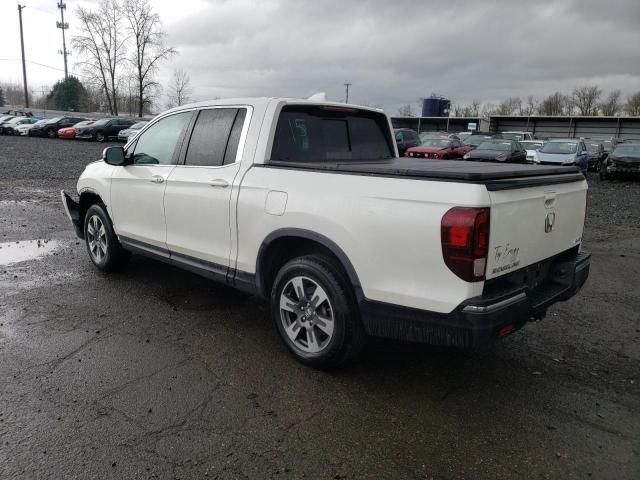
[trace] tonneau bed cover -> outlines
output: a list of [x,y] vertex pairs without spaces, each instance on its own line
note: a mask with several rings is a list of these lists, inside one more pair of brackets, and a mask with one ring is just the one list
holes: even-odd
[[455,182],[484,183],[488,190],[500,190],[578,181],[584,180],[584,176],[574,166],[564,166],[496,163],[447,160],[431,160],[402,157],[392,159],[375,161],[305,162],[270,161],[264,166],[280,168],[292,168],[308,170],[336,172],[348,174],[396,177],[430,180],[442,180]]

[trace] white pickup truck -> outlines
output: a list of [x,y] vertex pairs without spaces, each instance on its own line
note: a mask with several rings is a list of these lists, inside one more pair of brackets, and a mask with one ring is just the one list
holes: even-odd
[[481,347],[520,328],[529,320],[542,318],[551,304],[572,297],[587,279],[590,255],[581,249],[588,184],[574,167],[476,163],[456,161],[398,158],[390,119],[379,110],[336,103],[276,98],[218,100],[179,107],[159,115],[124,146],[104,149],[103,160],[89,164],[78,181],[78,200],[61,191],[65,209],[96,268],[107,271],[122,267],[132,251],[176,265],[270,300],[273,321],[286,345],[298,360],[315,367],[336,366],[358,353],[368,335],[459,347]]

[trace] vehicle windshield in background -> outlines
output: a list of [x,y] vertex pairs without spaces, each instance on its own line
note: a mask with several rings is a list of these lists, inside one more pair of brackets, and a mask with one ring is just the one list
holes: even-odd
[[421,142],[421,146],[426,147],[433,147],[444,148],[448,147],[449,143],[449,141],[448,140],[440,139],[428,139]]
[[511,142],[486,142],[486,141],[479,144],[476,150],[482,150],[505,151],[511,151]]
[[523,139],[525,135],[514,133],[503,133],[499,135],[504,139],[519,141]]
[[614,153],[617,156],[640,156],[640,144],[627,144],[625,145],[620,145],[615,148]]
[[86,126],[93,124],[94,122],[90,120],[86,120],[88,121],[82,121],[75,124],[72,126],[75,128]]
[[101,126],[106,125],[109,121],[109,119],[101,119],[97,121],[91,126]]
[[528,150],[537,150],[541,148],[544,144],[544,142],[529,142],[523,141],[525,142],[520,142],[523,147],[524,148]]
[[134,130],[138,130],[144,127],[148,122],[139,122],[134,124],[128,129]]
[[469,137],[464,140],[464,143],[468,145],[472,145],[476,146],[484,142],[489,139],[491,139],[491,137],[480,135],[470,135]]
[[612,147],[612,141],[604,141],[603,143],[606,150],[610,151]]
[[599,151],[600,144],[595,143],[589,143],[585,146],[587,146],[587,150],[590,152],[595,152]]
[[366,110],[338,107],[300,106],[285,106],[279,116],[271,156],[271,160],[303,162],[328,162],[389,159],[394,157],[392,139],[388,137],[388,121],[384,114]]
[[51,119],[46,121],[47,125],[48,124],[56,123],[63,119],[65,117],[55,117]]
[[539,150],[541,153],[558,154],[572,154],[576,152],[577,147],[577,143],[573,142],[548,142]]

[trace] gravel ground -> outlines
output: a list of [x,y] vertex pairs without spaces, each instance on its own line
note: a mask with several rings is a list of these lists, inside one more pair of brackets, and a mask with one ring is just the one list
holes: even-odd
[[374,339],[362,357],[342,370],[326,373],[304,368],[289,357],[268,318],[268,308],[255,299],[186,272],[137,256],[123,274],[105,275],[92,268],[82,243],[75,238],[59,202],[59,189],[72,189],[85,164],[98,158],[105,145],[57,140],[0,137],[0,257],[40,251],[40,258],[0,266],[0,479],[137,478],[304,478],[637,479],[640,475],[640,280],[640,182],[620,181],[601,183],[592,174],[585,245],[593,254],[590,280],[578,296],[552,308],[544,321],[533,323],[488,350],[467,352]]

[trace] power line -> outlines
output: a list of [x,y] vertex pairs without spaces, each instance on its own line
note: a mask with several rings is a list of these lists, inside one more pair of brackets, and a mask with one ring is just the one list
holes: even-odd
[[[64,70],[57,67],[52,66],[33,61],[27,60],[25,60],[26,63],[33,64],[43,67],[62,72],[64,72]],[[0,61],[20,61],[20,59],[14,58],[0,58]],[[72,72],[72,75],[78,77],[89,78],[89,77],[85,75]]]

